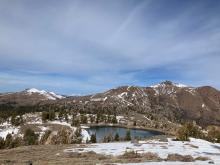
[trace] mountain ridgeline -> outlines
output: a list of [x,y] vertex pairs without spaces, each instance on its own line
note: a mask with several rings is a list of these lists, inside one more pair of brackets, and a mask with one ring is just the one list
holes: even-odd
[[51,92],[41,91],[34,89],[25,90],[21,92],[0,94],[0,110],[5,112],[18,110],[25,109],[25,112],[30,111],[44,111],[50,109],[57,111],[63,110],[67,110],[94,114],[99,113],[123,115],[137,116],[136,114],[146,118],[146,120],[167,121],[174,123],[182,123],[188,121],[194,121],[201,126],[216,125],[220,126],[220,92],[214,88],[209,86],[198,87],[196,88],[174,83],[169,81],[166,81],[156,85],[148,87],[128,86],[123,86],[113,89],[111,89],[105,92],[92,95],[82,96],[71,96],[65,97]]

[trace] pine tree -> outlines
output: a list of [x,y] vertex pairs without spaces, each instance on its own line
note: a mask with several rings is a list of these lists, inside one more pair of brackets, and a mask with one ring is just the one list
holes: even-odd
[[137,124],[135,120],[133,123],[133,126],[136,126]]
[[68,123],[69,120],[68,115],[69,114],[65,113],[65,121]]
[[203,134],[202,133],[197,126],[192,123],[185,123],[182,127],[181,126],[177,132],[177,139],[183,141],[188,141],[189,139],[189,137],[200,138],[202,138]]
[[130,141],[131,139],[131,137],[130,130],[127,130],[125,138],[126,141]]
[[114,140],[117,141],[119,141],[119,134],[117,133],[116,132]]
[[111,115],[108,115],[107,120],[108,123],[111,123],[112,121]]
[[90,118],[90,122],[93,123],[95,120],[93,115],[90,115],[89,118]]
[[12,142],[10,146],[10,148],[13,148],[21,146],[23,143],[22,142],[22,138],[20,137],[16,137],[16,138],[12,140]]
[[75,133],[75,140],[73,140],[73,143],[81,143],[82,141],[82,136],[81,132],[82,134],[81,129],[82,128],[78,127],[75,132],[74,135]]
[[80,117],[81,124],[87,124],[87,116],[82,114]]
[[86,143],[89,143],[89,140],[87,136]]
[[9,132],[9,134],[7,134],[5,141],[5,146],[6,148],[10,148],[11,145],[13,140],[12,136]]
[[61,110],[58,115],[59,120],[61,121],[63,118],[63,111]]
[[71,126],[79,127],[78,126],[80,125],[80,121],[76,118],[73,118],[72,121]]
[[5,142],[3,138],[1,136],[0,139],[0,149],[4,149],[5,147]]
[[77,127],[76,131],[75,132],[76,137],[81,137],[82,135],[81,134],[82,130],[81,132],[81,127]]
[[90,143],[96,143],[97,142],[96,139],[96,134],[92,134],[91,137],[90,141],[92,142]]
[[109,134],[107,137],[107,142],[109,142],[113,141],[113,137],[112,134]]
[[49,116],[48,112],[44,112],[46,111],[42,112],[42,113],[41,117],[43,122],[46,122],[49,117]]
[[117,124],[117,119],[115,114],[112,119],[112,123],[115,124]]
[[49,120],[51,120],[51,121],[55,119],[55,114],[54,110],[49,110]]
[[37,144],[38,140],[38,135],[36,134],[35,133],[32,129],[28,128],[27,130],[26,128],[23,139],[25,144],[28,145],[33,145]]
[[100,114],[98,112],[96,118],[96,123],[99,123],[100,121]]
[[11,124],[15,126],[18,126],[22,124],[23,122],[23,120],[22,115],[18,116],[16,116],[15,114],[11,116]]

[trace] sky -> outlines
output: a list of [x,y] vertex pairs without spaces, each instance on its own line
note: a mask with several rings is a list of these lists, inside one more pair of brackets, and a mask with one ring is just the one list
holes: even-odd
[[33,87],[68,95],[81,95],[105,91],[105,90],[119,86],[127,85],[148,86],[167,80],[192,86],[210,85],[220,90],[220,0],[214,0],[121,0],[35,0],[0,0],[0,92],[19,91],[24,89]]

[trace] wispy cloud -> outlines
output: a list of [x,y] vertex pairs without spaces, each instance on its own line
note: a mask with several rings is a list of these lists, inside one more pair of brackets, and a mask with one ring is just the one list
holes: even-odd
[[87,93],[99,91],[115,86],[128,84],[147,85],[165,79],[169,79],[197,85],[208,84],[220,88],[220,79],[218,75],[220,56],[220,23],[219,19],[220,13],[220,2],[216,0],[210,1],[180,1],[176,0],[160,1],[143,0],[139,1],[132,0],[120,1],[116,0],[110,1],[71,1],[67,0],[61,1],[38,1],[34,2],[23,0],[14,2],[6,0],[0,1],[0,63],[1,91],[20,90],[21,88],[33,86],[52,90],[56,90],[60,93]]

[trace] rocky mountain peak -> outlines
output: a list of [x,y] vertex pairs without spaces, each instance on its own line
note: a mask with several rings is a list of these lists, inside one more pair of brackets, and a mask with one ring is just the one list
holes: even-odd
[[167,81],[164,81],[158,84],[150,86],[150,87],[154,88],[161,87],[172,87],[172,86],[180,88],[188,87],[190,87],[184,84],[179,83],[175,83],[171,81],[165,80]]
[[28,88],[30,89],[25,89],[24,92],[30,95],[35,94],[41,95],[46,97],[45,98],[45,99],[52,100],[61,99],[66,97],[53,93],[55,92],[48,92],[44,90],[40,90],[35,88]]

